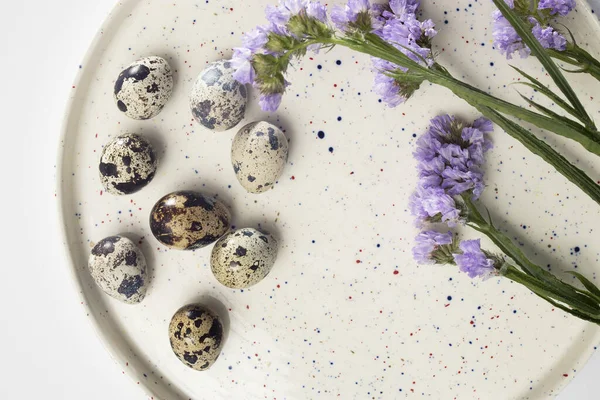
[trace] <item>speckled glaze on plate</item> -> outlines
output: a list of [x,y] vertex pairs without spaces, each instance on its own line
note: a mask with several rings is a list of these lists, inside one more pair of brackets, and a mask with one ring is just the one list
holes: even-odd
[[[228,157],[236,129],[218,135],[198,125],[189,111],[188,97],[196,76],[211,62],[230,56],[243,32],[263,22],[263,8],[275,0],[235,1],[190,1],[128,0],[119,2],[102,29],[80,69],[65,122],[59,161],[59,196],[68,258],[87,314],[117,362],[154,399],[387,399],[410,398],[453,399],[546,399],[555,395],[583,365],[600,339],[600,329],[562,313],[515,284],[499,278],[477,283],[450,267],[417,266],[409,254],[416,232],[406,205],[416,180],[412,155],[416,137],[437,113],[454,113],[472,120],[476,111],[443,89],[426,84],[406,105],[388,110],[371,91],[369,58],[341,49],[310,56],[291,71],[289,90],[278,113],[261,113],[253,90],[245,118],[238,126],[262,119],[281,127],[290,141],[289,161],[274,190],[260,195],[249,195],[238,183]],[[495,147],[486,161],[488,187],[483,196],[497,224],[519,240],[527,254],[556,272],[575,269],[596,280],[600,217],[597,206],[560,175],[499,130],[493,136]],[[260,285],[241,291],[222,287],[210,273],[211,246],[191,252],[171,251],[152,238],[147,215],[158,198],[177,190],[194,190],[218,196],[231,207],[234,226],[264,228],[279,239],[279,254],[274,268]],[[456,2],[423,1],[424,14],[435,21],[441,32],[434,42],[441,62],[456,76],[510,100],[520,101],[512,83],[519,77],[491,46],[490,1]],[[125,305],[104,295],[93,283],[86,262],[92,246],[104,237],[121,233],[139,244],[147,259],[150,284],[145,300],[138,306]],[[159,116],[147,121],[131,121],[116,108],[111,91],[120,72],[133,61],[154,54],[165,58],[174,70],[174,94]],[[113,196],[103,193],[97,170],[102,146],[116,136],[128,132],[142,134],[151,141],[160,162],[155,178],[146,188],[130,196]],[[167,327],[176,310],[190,303],[203,303],[221,316],[227,337],[220,357],[208,372],[198,372],[184,366],[171,352]],[[568,22],[580,42],[600,55],[598,22],[582,2]],[[549,136],[548,140],[595,177],[600,176],[600,163],[575,144]],[[569,77],[594,116],[599,120],[598,83],[579,75]],[[542,80],[547,78],[538,63],[532,58],[512,62]]]

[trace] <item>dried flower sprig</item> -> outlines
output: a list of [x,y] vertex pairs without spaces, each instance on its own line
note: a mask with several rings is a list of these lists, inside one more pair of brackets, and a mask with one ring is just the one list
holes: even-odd
[[518,246],[494,226],[489,215],[486,219],[479,211],[475,203],[485,188],[482,169],[485,153],[492,147],[488,137],[492,130],[491,122],[481,117],[470,125],[448,114],[433,119],[427,132],[418,139],[415,156],[419,178],[416,191],[411,198],[411,210],[419,227],[442,223],[452,228],[460,224],[468,226],[487,236],[502,252],[496,253],[481,249],[480,240],[460,240],[450,231],[443,233],[428,228],[416,237],[413,255],[416,261],[423,264],[455,265],[472,278],[506,277],[526,287],[555,306],[579,318],[600,324],[600,289],[580,274],[574,274],[586,289],[581,289],[560,280],[528,259]]
[[[567,72],[582,73],[588,73],[600,81],[600,62],[579,45],[566,27],[560,25],[559,19],[568,15],[576,6],[575,0],[505,0],[506,4],[513,10],[515,15],[525,24],[529,26],[532,34],[547,51],[549,55],[576,68]],[[492,14],[493,26],[494,46],[510,60],[515,52],[523,58],[531,55],[531,50],[517,32],[509,20],[498,10]],[[568,38],[562,31],[569,32]]]
[[[555,80],[568,99],[561,103],[584,123],[579,123],[543,108],[541,113],[534,112],[495,97],[453,77],[444,67],[437,63],[431,50],[431,40],[435,34],[434,24],[429,20],[421,21],[417,18],[418,0],[392,0],[386,5],[373,5],[367,0],[349,0],[345,7],[333,9],[329,22],[325,7],[317,1],[301,0],[280,0],[280,5],[267,7],[268,25],[259,27],[245,35],[242,47],[235,49],[232,62],[236,70],[236,78],[244,83],[251,83],[259,90],[261,107],[268,112],[276,110],[289,83],[284,76],[293,59],[302,57],[308,52],[336,46],[343,46],[371,56],[376,72],[375,89],[389,105],[395,106],[409,99],[425,80],[445,87],[476,108],[535,154],[541,157],[600,205],[600,185],[533,134],[507,117],[514,117],[578,142],[591,152],[600,155],[600,135],[564,78]],[[512,10],[501,0],[494,0],[505,16],[513,24]],[[533,44],[524,39],[534,51],[541,47],[537,41]],[[533,37],[528,28],[517,32],[523,36],[523,31]],[[551,65],[556,65],[545,63],[549,72]]]

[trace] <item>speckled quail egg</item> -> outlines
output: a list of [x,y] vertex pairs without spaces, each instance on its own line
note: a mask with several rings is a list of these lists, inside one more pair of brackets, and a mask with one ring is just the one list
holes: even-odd
[[275,126],[267,122],[253,122],[243,127],[236,135],[232,143],[231,160],[237,179],[246,190],[251,193],[261,193],[271,189],[282,173],[288,157],[288,142],[283,132]]
[[174,353],[182,363],[189,367],[199,371],[203,371],[209,369],[219,357],[223,343],[224,333],[223,326],[219,317],[214,313],[202,305],[192,304],[183,307],[176,312],[172,318],[169,327],[169,336],[172,349]]
[[207,68],[200,73],[194,85],[190,95],[190,105],[193,116],[200,124],[209,129],[217,131],[224,131],[233,128],[244,118],[248,94],[245,86],[234,79],[232,66],[230,61],[219,61],[210,64]]
[[107,192],[116,195],[125,195],[134,193],[140,190],[148,184],[154,177],[157,167],[157,159],[152,147],[148,141],[139,135],[131,134],[126,134],[117,137],[105,146],[102,152],[99,166],[100,178],[102,184]]
[[111,236],[103,239],[94,246],[89,257],[88,266],[91,274],[97,285],[108,295],[125,303],[132,304],[140,303],[144,299],[147,289],[146,261],[142,252],[131,240],[121,236]]
[[277,241],[269,234],[250,228],[245,228],[228,233],[218,240],[213,248],[211,258],[211,269],[217,280],[224,285],[231,288],[247,288],[256,284],[266,277],[274,265],[277,255]]
[[114,96],[118,109],[129,117],[138,120],[144,120],[152,118],[160,113],[172,94],[173,86],[173,77],[171,68],[166,60],[160,57],[152,56],[137,60],[120,73],[115,83],[114,90]]
[[165,196],[156,203],[151,212],[150,219],[150,227],[153,234],[158,241],[171,248],[183,250],[192,250],[204,247],[212,243],[226,233],[230,225],[230,212],[224,203],[214,198],[206,196],[201,193],[190,191],[178,191]]

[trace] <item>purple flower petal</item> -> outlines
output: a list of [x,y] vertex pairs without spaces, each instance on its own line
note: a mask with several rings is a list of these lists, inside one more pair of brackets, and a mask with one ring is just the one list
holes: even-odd
[[537,8],[541,10],[546,9],[550,9],[553,15],[557,14],[563,16],[565,16],[571,12],[575,8],[576,4],[575,0],[540,0]]
[[254,82],[256,75],[255,71],[251,64],[250,60],[252,56],[252,52],[246,48],[235,48],[231,62],[232,66],[234,70],[233,77],[238,81],[243,84],[250,84]]
[[307,5],[306,10],[307,15],[316,19],[324,23],[328,22],[327,21],[327,14],[326,7],[318,2],[312,1]]
[[463,254],[453,254],[456,263],[460,270],[468,274],[470,278],[482,277],[486,277],[496,272],[494,265],[494,261],[490,259],[482,252],[479,239],[475,240],[466,240],[461,242],[459,246]]
[[532,33],[544,48],[548,48],[553,49],[560,51],[564,51],[566,48],[567,42],[566,38],[552,27],[551,26],[543,27],[536,21],[536,23],[532,29]]
[[280,105],[282,100],[282,93],[275,93],[273,94],[264,94],[260,96],[259,103],[260,106],[263,111],[272,112],[276,111]]
[[421,264],[434,264],[435,262],[432,257],[432,253],[440,246],[452,244],[452,232],[441,233],[434,231],[423,231],[415,239],[416,244],[413,248],[413,256],[416,261]]

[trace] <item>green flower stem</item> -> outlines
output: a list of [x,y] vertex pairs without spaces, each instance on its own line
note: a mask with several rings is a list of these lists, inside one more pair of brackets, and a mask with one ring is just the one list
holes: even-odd
[[326,45],[340,45],[365,54],[384,59],[407,69],[416,78],[420,78],[445,87],[476,108],[488,118],[499,125],[510,135],[518,140],[529,150],[549,163],[559,172],[581,189],[596,202],[600,205],[600,186],[580,169],[570,163],[557,152],[530,132],[502,116],[499,112],[515,116],[540,127],[579,141],[589,150],[600,156],[600,135],[596,132],[591,132],[574,122],[568,123],[541,115],[519,107],[490,95],[470,85],[455,79],[439,64],[434,64],[433,68],[427,68],[412,60],[397,49],[374,34],[367,34],[363,37],[355,38],[314,38],[310,43],[319,42]]
[[563,52],[551,49],[547,50],[551,57],[552,57],[575,67],[578,69],[573,71],[567,70],[568,72],[583,73],[588,73],[596,79],[600,81],[600,62],[597,60],[586,51],[577,45],[569,44],[568,48]]
[[561,91],[572,106],[577,110],[578,114],[584,117],[586,121],[591,121],[585,109],[571,86],[562,73],[560,69],[532,33],[530,23],[521,19],[516,11],[511,8],[504,0],[492,0],[502,14],[515,30],[523,41],[544,67],[556,85]]
[[509,278],[523,284],[535,293],[546,299],[550,299],[563,304],[590,318],[596,318],[600,323],[600,297],[592,292],[575,287],[558,279],[552,274],[530,261],[520,248],[513,243],[511,239],[497,229],[492,223],[483,217],[471,199],[469,194],[463,194],[462,198],[467,208],[468,214],[467,220],[469,226],[489,237],[499,249],[524,270],[518,274],[509,268],[510,273]]
[[596,313],[586,313],[581,311],[567,299],[561,298],[553,293],[548,291],[542,284],[530,276],[524,273],[510,264],[503,274],[503,276],[526,287],[541,298],[547,301],[554,306],[581,319],[600,325],[600,314]]

